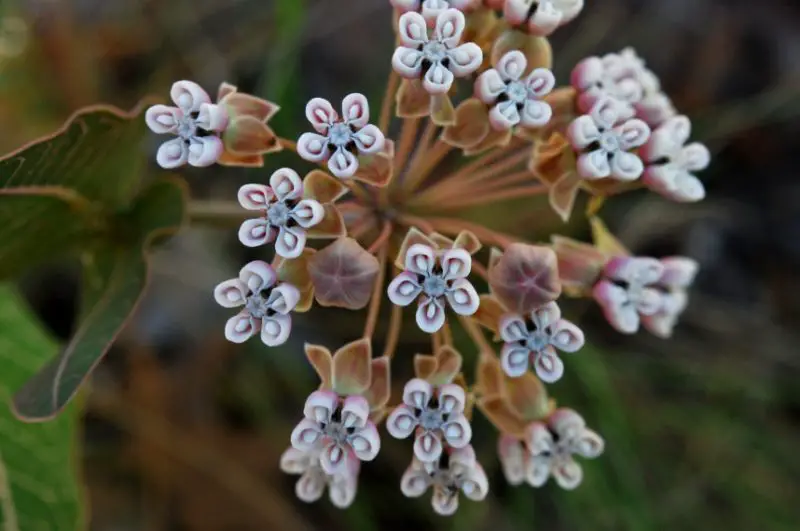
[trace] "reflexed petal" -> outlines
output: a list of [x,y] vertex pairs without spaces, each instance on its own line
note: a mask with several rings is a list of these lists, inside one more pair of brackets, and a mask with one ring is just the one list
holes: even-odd
[[522,445],[518,440],[513,437],[506,435],[501,435],[498,442],[498,453],[504,475],[507,482],[511,485],[515,486],[519,485],[524,481],[526,472],[525,468],[526,464],[526,454]]
[[538,9],[533,13],[528,22],[528,29],[533,35],[544,36],[550,35],[561,24],[562,18],[561,12],[549,3],[539,3]]
[[467,277],[471,270],[471,256],[467,250],[460,248],[454,248],[443,251],[440,259],[443,272],[443,278],[446,280],[453,280]]
[[454,493],[440,486],[436,485],[434,488],[432,499],[432,507],[436,513],[442,516],[451,516],[457,511],[459,503],[458,497],[458,493]]
[[638,282],[646,285],[658,282],[664,272],[664,265],[656,259],[647,257],[616,257],[608,262],[604,269],[605,276],[615,280],[627,282]]
[[557,4],[562,14],[562,24],[571,20],[579,14],[583,8],[584,0],[562,0]]
[[527,60],[524,54],[518,50],[513,50],[506,53],[501,57],[496,66],[497,71],[503,80],[509,81],[514,80],[520,80],[527,68]]
[[577,64],[572,71],[570,81],[572,86],[576,89],[581,92],[587,91],[593,88],[597,83],[602,81],[605,69],[603,62],[599,57],[588,57]]
[[409,272],[403,272],[398,275],[389,285],[387,290],[388,296],[391,302],[399,306],[408,306],[418,297],[422,290],[417,281],[417,276]]
[[416,313],[416,322],[421,330],[428,333],[434,333],[440,330],[444,324],[445,320],[445,315],[444,306],[436,299],[432,299],[426,298],[419,306]]
[[305,133],[300,136],[297,145],[297,152],[300,157],[308,161],[315,162],[320,162],[326,160],[330,155],[328,148],[327,138],[318,134],[312,133]]
[[615,130],[620,133],[620,149],[627,151],[639,147],[645,144],[650,137],[651,130],[647,124],[641,120],[636,119],[632,119],[627,121]]
[[182,80],[174,83],[171,88],[170,93],[171,98],[176,105],[187,114],[191,112],[196,112],[200,110],[200,106],[205,103],[211,103],[211,98],[198,84],[187,80]]
[[349,441],[355,455],[362,461],[371,461],[378,455],[380,448],[380,438],[377,429],[370,420],[361,430],[355,433],[350,437]]
[[379,153],[383,148],[385,144],[385,138],[383,134],[377,126],[370,124],[368,124],[353,135],[353,139],[360,153],[365,154],[372,154]]
[[353,476],[347,476],[342,478],[339,477],[333,478],[328,487],[329,491],[329,499],[334,506],[340,509],[348,508],[354,500],[357,489],[357,477]]
[[708,149],[705,145],[698,143],[692,143],[685,147],[681,153],[681,166],[688,171],[700,171],[706,169],[710,163],[710,153]]
[[273,191],[269,186],[258,184],[246,184],[241,187],[238,192],[238,200],[241,206],[248,210],[266,210],[269,205],[274,199],[274,195]]
[[542,330],[557,323],[561,320],[561,312],[559,306],[555,301],[552,301],[535,310],[531,314],[532,321],[535,325],[537,330]]
[[277,231],[273,226],[272,228],[264,218],[257,218],[244,221],[238,232],[239,241],[244,245],[248,247],[255,247],[271,243],[275,238]]
[[268,263],[261,261],[252,261],[244,266],[240,271],[239,278],[253,294],[271,287],[276,283],[277,276],[273,268]]
[[557,381],[563,376],[564,367],[563,363],[552,346],[548,346],[534,356],[534,366],[537,376],[544,382],[549,383],[553,383]]
[[227,340],[236,343],[242,343],[246,341],[256,333],[257,329],[257,320],[253,319],[247,311],[243,311],[238,314],[227,321],[225,328],[225,336]]
[[345,428],[355,427],[360,429],[364,427],[369,419],[370,407],[366,399],[362,396],[355,395],[347,397],[344,401],[342,409],[342,423]]
[[577,163],[577,168],[580,175],[586,179],[597,179],[609,177],[611,175],[612,169],[608,159],[608,153],[600,148],[596,150],[579,156]]
[[302,501],[308,503],[312,503],[318,501],[323,495],[327,482],[325,475],[321,469],[310,469],[300,477],[295,486],[295,492],[297,497]]
[[411,435],[418,424],[413,411],[407,404],[401,404],[393,410],[386,420],[386,429],[392,436],[398,439],[404,439]]
[[539,101],[527,100],[524,105],[521,115],[521,124],[526,127],[532,128],[537,127],[541,127],[547,124],[551,120],[553,112],[551,107],[547,102]]
[[413,498],[418,497],[425,493],[431,483],[431,479],[429,475],[422,466],[413,464],[407,468],[401,479],[401,492],[407,497]]
[[583,473],[581,466],[570,457],[557,460],[552,469],[552,475],[560,487],[566,490],[572,490],[578,487],[582,481]]
[[291,228],[284,226],[279,229],[278,235],[275,241],[275,249],[277,254],[284,258],[297,258],[302,254],[306,241],[306,235],[304,229],[295,227]]
[[183,117],[183,113],[179,108],[162,105],[155,105],[148,108],[145,115],[145,120],[148,127],[154,132],[158,134],[176,133],[178,129],[178,121]]
[[307,103],[305,111],[306,117],[318,133],[323,134],[327,134],[329,126],[339,120],[338,115],[328,100],[321,98],[314,98]]
[[483,54],[481,48],[474,43],[469,42],[461,45],[447,53],[450,60],[449,67],[450,71],[456,76],[463,77],[473,73],[479,68],[483,60]]
[[403,403],[412,408],[422,409],[426,409],[433,395],[433,388],[430,383],[420,378],[415,378],[406,383],[403,393]]
[[413,447],[414,454],[416,458],[423,462],[435,462],[440,458],[443,450],[443,446],[439,435],[435,432],[429,432],[425,431],[418,435],[415,439]]
[[426,91],[430,94],[446,94],[450,89],[454,81],[454,76],[452,72],[441,64],[437,62],[429,68],[424,77],[423,81],[423,85]]
[[395,51],[392,57],[392,67],[400,76],[411,79],[420,77],[422,73],[422,68],[423,54],[419,51],[415,49],[404,47],[398,47]]
[[322,433],[318,424],[310,419],[305,418],[299,422],[293,431],[290,438],[292,446],[298,450],[305,452],[309,452],[313,450],[322,437]]
[[506,0],[503,6],[503,16],[508,23],[513,26],[519,25],[525,22],[527,19],[531,4],[530,0]]
[[224,150],[224,146],[222,141],[219,137],[213,136],[207,136],[203,137],[193,137],[188,147],[188,163],[193,166],[198,167],[206,167],[212,165],[217,161]]
[[435,25],[437,17],[443,12],[450,7],[448,0],[422,0],[421,11],[422,16],[425,18],[427,24],[431,27]]
[[530,92],[532,92],[536,97],[541,98],[549,94],[555,86],[555,78],[552,72],[546,68],[537,68],[530,73],[526,79],[525,82]]
[[219,132],[223,132],[227,128],[229,121],[228,114],[224,106],[204,103],[200,106],[199,113],[195,121],[198,126],[208,131]]
[[471,425],[465,416],[460,414],[454,416],[447,422],[443,425],[442,429],[445,440],[450,447],[455,448],[462,448],[470,443],[472,435]]
[[466,397],[464,389],[460,385],[454,384],[445,384],[439,387],[438,396],[441,410],[449,414],[456,414],[464,412],[466,404]]
[[268,307],[276,312],[280,314],[285,315],[292,311],[298,303],[300,299],[300,291],[294,285],[284,282],[274,287],[271,292],[268,301]]
[[467,498],[474,501],[482,501],[488,493],[489,487],[488,480],[484,471],[480,464],[476,464],[462,479],[461,489]]
[[329,423],[339,404],[339,398],[336,393],[328,390],[318,390],[311,393],[308,397],[304,405],[303,413],[306,418],[319,424],[324,423]]
[[473,285],[467,279],[458,279],[452,282],[451,289],[446,292],[446,297],[450,306],[457,314],[465,316],[470,316],[476,313],[480,303],[480,299]]
[[291,315],[286,315],[278,314],[262,318],[261,337],[262,341],[266,346],[275,347],[284,344],[289,337],[291,330]]
[[558,408],[550,417],[549,422],[554,432],[558,434],[560,439],[565,440],[578,440],[586,430],[586,424],[582,416],[572,409],[566,408]]
[[437,17],[434,33],[436,40],[440,41],[449,48],[454,48],[459,44],[461,37],[466,25],[466,20],[464,14],[460,11],[456,9],[447,9]]
[[596,102],[592,108],[590,115],[597,126],[609,130],[616,124],[619,119],[618,108],[613,98],[603,97]]
[[402,44],[410,48],[416,48],[420,45],[428,42],[428,30],[426,22],[423,16],[415,12],[406,12],[399,18],[398,27],[398,35]]
[[517,314],[506,314],[500,319],[499,328],[499,333],[504,342],[511,343],[525,340],[528,335],[527,325],[523,317]]
[[314,460],[313,458],[313,454],[301,451],[293,447],[289,447],[281,456],[279,466],[282,471],[289,474],[301,474],[310,468]]
[[366,97],[362,94],[356,93],[352,93],[345,97],[342,103],[342,120],[358,129],[362,128],[368,124],[370,115],[369,110],[369,105]]
[[553,437],[545,423],[537,421],[532,423],[526,428],[525,439],[529,453],[533,456],[552,454],[555,449]]
[[662,305],[663,299],[662,293],[658,290],[651,288],[643,288],[641,291],[635,303],[636,310],[642,315],[652,315],[659,311]]
[[302,181],[298,174],[293,170],[289,168],[281,168],[273,173],[269,179],[270,185],[277,199],[281,201],[292,200],[296,200],[301,198],[303,194],[303,186]]
[[474,87],[475,96],[487,105],[491,105],[495,103],[497,99],[506,89],[506,84],[501,77],[499,73],[496,69],[488,69],[477,77]]
[[318,201],[311,199],[304,199],[297,204],[293,209],[291,213],[292,218],[303,228],[310,228],[320,223],[323,219],[325,215],[325,209]]
[[593,288],[593,295],[602,308],[605,316],[607,320],[614,328],[623,333],[632,334],[638,330],[640,321],[638,313],[635,307],[629,302],[627,292],[622,288],[606,280],[602,280]]
[[541,456],[530,456],[526,465],[525,476],[526,481],[533,487],[541,487],[546,483],[551,471],[551,465],[552,457],[543,455]]
[[644,170],[644,166],[641,160],[637,155],[627,152],[617,151],[612,159],[610,164],[611,172],[611,176],[622,181],[632,181],[638,179],[642,174]]
[[349,151],[339,147],[330,157],[328,160],[328,170],[335,176],[341,178],[348,178],[353,176],[359,168],[359,162],[355,155]]
[[171,169],[179,167],[187,163],[189,156],[189,148],[184,140],[177,138],[163,143],[159,148],[156,155],[157,162],[162,168]]
[[590,115],[581,115],[571,122],[567,130],[567,137],[575,150],[580,150],[584,149],[594,142],[599,140],[600,133],[596,124]]
[[[413,273],[424,275],[430,274],[436,262],[436,254],[433,248],[427,245],[418,243],[410,246],[407,251],[404,261],[406,271]],[[471,257],[469,257],[470,263],[471,265]]]
[[493,106],[489,113],[489,119],[493,128],[499,131],[505,131],[510,129],[521,122],[521,118],[519,112],[515,103],[511,101],[504,101]]
[[570,353],[575,352],[581,349],[585,342],[584,334],[580,328],[572,323],[562,319],[553,326],[550,339],[552,345],[562,351]]
[[522,347],[515,343],[506,343],[501,350],[501,365],[505,373],[512,378],[516,378],[525,374],[529,367],[531,352],[527,347]]
[[329,442],[322,452],[320,462],[322,468],[326,474],[332,475],[339,474],[346,470],[347,460],[347,449],[337,443]]
[[591,430],[586,429],[574,442],[572,450],[582,456],[588,458],[595,458],[602,454],[604,447],[604,441],[598,434]]
[[244,305],[246,300],[247,286],[238,279],[232,279],[223,282],[216,286],[214,293],[214,298],[218,304],[226,308],[232,308]]
[[659,283],[672,288],[688,288],[692,283],[699,269],[699,264],[695,259],[677,256],[673,257],[662,258],[661,263],[665,267],[661,277]]

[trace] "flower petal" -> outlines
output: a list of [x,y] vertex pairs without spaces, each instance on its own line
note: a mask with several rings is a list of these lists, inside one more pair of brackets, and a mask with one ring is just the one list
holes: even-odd
[[349,440],[351,446],[356,457],[363,461],[371,461],[378,455],[380,448],[380,437],[374,423],[368,421],[364,428],[352,435]]
[[273,268],[267,263],[263,261],[252,261],[244,266],[240,271],[239,276],[239,280],[243,282],[252,293],[257,293],[273,286],[277,280],[277,276]]
[[439,434],[435,432],[423,431],[417,435],[413,446],[414,456],[421,461],[427,463],[435,462],[440,458],[443,451],[443,446]]
[[428,30],[426,22],[423,16],[415,12],[407,12],[400,16],[398,23],[398,36],[402,44],[411,48],[416,48],[420,45],[424,44],[428,42]]
[[630,119],[616,129],[620,135],[620,145],[621,149],[627,151],[644,145],[650,137],[651,132],[650,128],[644,121],[636,119]]
[[362,128],[368,124],[370,114],[368,100],[363,94],[357,93],[351,93],[345,97],[342,103],[342,118],[345,122],[358,129]]
[[340,509],[348,508],[354,501],[357,489],[357,477],[353,475],[349,475],[342,477],[337,476],[332,478],[328,486],[329,492],[329,499],[334,506]]
[[498,441],[498,455],[506,481],[513,486],[519,486],[525,479],[526,454],[522,445],[519,440],[508,435],[501,435]]
[[240,227],[238,234],[239,240],[242,244],[248,247],[255,247],[271,243],[275,238],[277,231],[275,228],[270,226],[266,219],[262,218],[256,218],[254,219],[246,220]]
[[253,319],[247,311],[243,311],[238,314],[227,321],[225,328],[225,336],[227,340],[236,343],[243,343],[255,334],[257,330],[257,320]]
[[583,178],[592,180],[609,177],[612,173],[612,169],[608,159],[608,153],[600,148],[591,152],[580,155],[577,162],[577,167],[578,171]]
[[525,441],[529,452],[532,456],[547,455],[554,453],[555,445],[552,434],[546,424],[542,422],[536,421],[528,425],[525,432]]
[[515,343],[505,343],[501,351],[501,365],[504,371],[509,377],[516,378],[525,374],[529,367],[531,352],[527,347],[522,347]]
[[414,498],[423,495],[430,485],[431,481],[430,475],[426,471],[419,463],[412,463],[407,469],[403,475],[401,481],[401,492],[407,497]]
[[474,501],[482,501],[488,493],[489,487],[488,480],[484,471],[480,464],[476,464],[462,479],[461,489],[467,498]]
[[612,98],[608,97],[602,97],[594,104],[590,112],[591,117],[597,126],[608,130],[615,126],[620,118],[616,101]]
[[541,36],[549,36],[562,22],[562,12],[556,8],[553,4],[549,3],[539,3],[538,10],[537,8],[528,21],[528,29],[531,34]]
[[204,89],[194,82],[186,80],[174,82],[171,88],[170,93],[171,98],[176,105],[186,114],[199,111],[202,104],[207,103],[211,103],[211,99]]
[[271,188],[278,200],[283,201],[300,199],[303,194],[303,184],[301,179],[295,171],[289,168],[280,168],[271,175],[269,180]]
[[554,324],[551,333],[550,340],[552,345],[562,351],[570,353],[575,352],[581,349],[585,342],[584,334],[580,328],[569,321],[561,319]]
[[313,162],[321,162],[327,160],[330,155],[328,148],[327,138],[318,134],[312,133],[304,133],[299,137],[297,144],[297,152],[299,156],[305,160]]
[[494,129],[500,131],[506,131],[513,128],[516,125],[520,123],[521,119],[519,112],[515,103],[511,101],[505,101],[497,104],[492,107],[489,113],[489,121]]
[[454,248],[443,251],[440,259],[443,272],[443,278],[446,280],[451,280],[465,278],[470,274],[472,261],[470,253],[466,250],[461,248]]
[[439,387],[438,392],[438,397],[440,405],[440,409],[444,412],[450,414],[458,414],[464,412],[466,405],[466,396],[463,387],[457,384],[444,384]]
[[644,165],[638,156],[628,152],[620,151],[615,153],[610,163],[610,175],[615,178],[622,181],[633,181],[639,178],[642,174],[644,170]]
[[571,122],[567,130],[567,137],[573,147],[577,150],[583,150],[591,144],[599,140],[600,136],[599,130],[594,120],[588,115],[581,115]]
[[212,165],[217,161],[224,150],[224,146],[222,140],[216,136],[207,136],[203,137],[193,137],[188,147],[188,163],[193,166],[198,167],[206,167]]
[[[580,92],[588,91],[594,87],[603,80],[603,76],[605,69],[603,62],[599,57],[588,57],[579,62],[573,69],[571,73],[570,82],[573,87]],[[581,109],[586,112],[590,109]]]
[[435,39],[441,42],[448,48],[454,48],[459,44],[463,32],[466,26],[466,19],[463,13],[456,9],[448,9],[437,16],[434,32]]
[[553,114],[552,107],[547,103],[543,101],[527,100],[524,105],[521,115],[521,124],[526,127],[531,128],[541,127],[550,122]]
[[523,317],[517,314],[507,314],[502,316],[499,323],[499,334],[503,341],[510,343],[521,341],[524,341],[528,335],[527,325]]
[[423,54],[419,50],[400,46],[396,49],[392,57],[392,67],[401,77],[412,79],[419,78],[422,73]]
[[292,432],[290,439],[293,448],[305,452],[309,452],[314,450],[317,444],[323,436],[318,423],[307,418],[303,418],[297,425]]
[[287,341],[291,331],[291,316],[287,315],[275,314],[277,315],[262,318],[261,337],[262,341],[266,346],[275,347],[283,344]]
[[450,491],[450,490],[438,485],[435,485],[433,495],[431,501],[432,507],[436,513],[442,516],[451,516],[457,511],[459,503],[458,494]]
[[506,53],[499,59],[495,68],[504,81],[520,80],[524,74],[527,67],[527,60],[524,54],[518,50],[513,50]]
[[469,42],[461,45],[449,51],[448,56],[450,60],[448,67],[455,76],[462,77],[468,76],[477,70],[483,62],[483,54],[481,48],[475,43]]
[[230,279],[217,285],[214,291],[214,298],[219,305],[226,308],[232,308],[244,305],[246,301],[247,286],[238,279]]
[[433,386],[428,382],[420,378],[414,378],[405,384],[403,394],[403,403],[412,408],[421,409],[426,409],[433,395]]
[[321,454],[320,463],[323,470],[329,475],[336,475],[341,473],[346,470],[347,460],[347,449],[338,443],[330,441],[324,448]]
[[450,288],[446,293],[447,300],[451,308],[458,314],[464,316],[470,316],[476,313],[480,304],[480,299],[473,285],[466,279],[458,279],[453,281]]
[[240,187],[237,195],[240,205],[247,210],[266,210],[271,202],[274,200],[274,194],[272,189],[268,186],[260,184],[247,184]]
[[444,307],[438,299],[432,299],[424,297],[416,312],[416,322],[421,330],[431,334],[439,331],[445,323],[445,314]]
[[383,134],[377,126],[370,124],[368,124],[353,135],[353,139],[360,153],[365,154],[372,154],[379,153],[383,148],[385,144],[385,138]]
[[155,133],[159,134],[176,133],[179,125],[178,122],[183,117],[183,113],[179,108],[162,105],[155,105],[148,108],[145,115],[145,120],[148,127]]
[[300,292],[294,285],[284,282],[274,287],[271,292],[268,301],[268,307],[281,315],[285,315],[292,311],[298,303],[301,296]]
[[323,134],[327,134],[329,126],[339,120],[338,115],[328,100],[321,98],[313,98],[307,103],[305,111],[306,117],[318,133]]
[[305,401],[303,413],[305,418],[313,421],[318,424],[329,423],[339,404],[339,398],[337,394],[329,390],[318,390],[311,393]]
[[392,437],[399,439],[404,439],[412,434],[417,425],[417,420],[412,409],[407,404],[401,404],[395,408],[386,420],[386,429]]
[[498,98],[506,89],[506,85],[499,72],[495,69],[489,69],[479,75],[476,80],[474,87],[475,96],[484,103],[488,105],[494,104]]
[[339,147],[330,157],[328,160],[328,170],[335,176],[341,178],[350,178],[355,174],[359,166],[359,162],[356,156],[348,150]]
[[159,148],[156,155],[157,162],[162,168],[169,169],[180,167],[187,163],[189,156],[189,147],[183,139],[176,138],[163,143]]
[[553,383],[557,381],[563,376],[564,370],[564,364],[557,354],[555,349],[549,345],[534,356],[534,367],[537,375],[544,383]]
[[555,301],[552,301],[531,312],[531,318],[537,330],[543,330],[558,323],[561,318],[561,313],[560,309]]
[[549,423],[553,431],[558,434],[560,440],[577,440],[583,434],[586,429],[586,425],[585,421],[581,415],[575,411],[569,408],[560,408],[553,412],[549,419]]
[[291,210],[291,217],[302,227],[308,229],[320,223],[325,216],[325,209],[318,201],[311,199],[303,199]]
[[525,479],[532,487],[541,487],[546,483],[551,471],[551,465],[552,457],[543,455],[541,456],[532,456],[528,458],[525,471]]
[[198,115],[194,122],[200,127],[208,131],[219,132],[223,132],[227,128],[229,121],[228,114],[224,106],[213,104],[205,103],[200,106]]
[[602,454],[604,447],[604,441],[598,434],[591,430],[585,429],[581,435],[576,439],[572,446],[572,451],[586,458],[595,458]]
[[281,456],[279,467],[283,472],[290,474],[301,474],[310,468],[314,461],[313,454],[301,451],[293,447],[288,447]]
[[285,226],[280,228],[275,243],[275,249],[277,254],[284,258],[296,258],[300,256],[305,248],[306,238],[305,231],[300,228],[295,227],[291,228]]
[[472,431],[470,423],[462,413],[454,416],[443,425],[442,428],[445,440],[450,447],[455,448],[462,448],[470,443],[472,435]]
[[621,287],[606,280],[602,280],[593,288],[593,296],[600,305],[607,320],[614,328],[623,333],[632,334],[638,330],[640,321],[638,313],[633,305],[629,303],[627,292]]
[[391,302],[399,306],[407,306],[413,302],[419,295],[422,291],[422,287],[418,284],[416,274],[408,272],[403,272],[398,275],[389,285],[387,290],[388,296]]
[[575,460],[570,457],[563,457],[555,462],[552,468],[552,474],[558,485],[565,490],[572,490],[578,487],[582,481],[583,477],[583,472],[581,467]]
[[359,429],[363,428],[366,425],[369,418],[370,406],[366,399],[362,396],[355,395],[349,396],[345,399],[342,407],[341,420],[342,424],[345,428],[349,428],[353,427]]
[[318,501],[322,497],[327,483],[324,472],[320,469],[311,469],[302,475],[295,485],[295,494],[302,502],[311,503]]
[[429,94],[447,94],[451,88],[454,81],[454,75],[449,69],[443,66],[440,62],[436,62],[426,72],[423,79],[423,86]]

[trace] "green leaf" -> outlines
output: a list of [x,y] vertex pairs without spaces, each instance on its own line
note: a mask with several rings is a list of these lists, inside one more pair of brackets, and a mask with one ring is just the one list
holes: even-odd
[[144,163],[146,159],[141,146],[146,133],[146,127],[142,113],[147,104],[144,101],[128,113],[112,106],[98,105],[84,108],[76,112],[61,129],[52,134],[36,140],[5,156],[0,159],[0,189],[36,187],[43,186],[59,186],[73,190],[90,201],[100,203],[111,210],[126,206],[136,193]]
[[34,422],[51,419],[63,409],[102,358],[135,309],[147,284],[149,250],[159,239],[174,234],[183,224],[185,208],[185,191],[181,182],[166,180],[151,186],[139,197],[130,210],[117,218],[114,234],[119,236],[116,241],[104,243],[91,253],[85,254],[81,317],[79,327],[62,353],[25,384],[13,399],[14,411],[21,419]]
[[[62,529],[71,530],[84,528],[82,498],[78,482],[75,457],[79,417],[77,406],[73,405],[57,421],[44,425],[24,425],[14,419],[8,407],[0,407],[0,525],[6,530]],[[44,362],[56,352],[56,344],[45,335],[42,329],[14,292],[8,286],[0,286],[0,352],[5,357],[0,377],[0,393],[6,404],[15,389],[34,374],[39,363]]]

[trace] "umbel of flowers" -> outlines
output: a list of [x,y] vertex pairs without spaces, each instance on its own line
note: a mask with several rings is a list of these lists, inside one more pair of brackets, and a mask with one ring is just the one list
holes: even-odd
[[[174,136],[160,147],[155,160],[164,167],[223,165],[261,167],[270,152],[285,149],[320,167],[302,177],[294,168],[280,168],[243,187],[220,217],[238,231],[240,243],[264,253],[214,290],[218,304],[236,311],[224,327],[225,337],[237,344],[257,335],[266,346],[295,350],[303,338],[291,338],[292,319],[319,306],[367,313],[360,337],[335,351],[306,343],[305,354],[322,383],[309,394],[279,466],[297,477],[296,492],[301,501],[314,502],[326,493],[336,507],[347,507],[355,500],[360,469],[380,455],[383,426],[391,437],[408,440],[409,465],[397,486],[408,497],[430,495],[434,511],[451,515],[464,500],[479,501],[489,495],[488,479],[473,447],[473,411],[479,411],[498,429],[498,460],[509,484],[539,487],[550,481],[565,489],[578,488],[583,476],[581,461],[599,457],[605,444],[577,411],[556,403],[545,386],[572,376],[562,359],[579,355],[587,338],[563,309],[562,297],[593,299],[612,328],[629,335],[642,329],[668,339],[688,304],[688,293],[699,266],[692,258],[635,256],[610,233],[597,215],[606,199],[644,187],[672,201],[695,202],[706,195],[696,173],[709,165],[708,149],[691,139],[691,121],[676,110],[656,76],[632,50],[585,59],[575,66],[568,84],[559,86],[551,71],[552,50],[546,37],[581,14],[583,0],[392,0],[397,47],[379,111],[358,91],[346,96],[336,109],[326,98],[313,98],[305,108],[312,129],[294,141],[278,136],[266,125],[279,107],[222,83],[216,101],[190,80],[175,83],[170,93],[174,106],[156,105],[147,111],[146,122],[154,132]],[[594,240],[590,244],[552,234],[548,243],[533,244],[488,222],[468,221],[471,207],[492,205],[508,219],[506,200],[543,198],[562,219],[570,219],[579,191],[592,195],[587,213]],[[414,379],[394,383],[398,402],[390,405],[390,364],[412,362],[399,354],[404,333],[428,335],[431,354],[413,356]],[[475,377],[462,373],[462,354],[477,356]],[[393,120],[399,121],[395,138],[386,138]],[[372,344],[382,345],[383,352],[373,354]]]

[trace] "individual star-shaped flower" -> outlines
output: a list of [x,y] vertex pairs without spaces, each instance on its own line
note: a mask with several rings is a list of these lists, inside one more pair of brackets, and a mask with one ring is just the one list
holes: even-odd
[[398,31],[401,45],[396,49],[392,59],[393,68],[400,75],[409,79],[423,79],[422,86],[431,95],[446,94],[451,88],[455,77],[466,77],[479,68],[483,59],[483,53],[479,46],[474,43],[460,43],[466,24],[465,16],[458,9],[446,9],[437,16],[434,28],[430,37],[425,19],[421,14],[414,12],[407,12],[400,17]]
[[510,377],[521,377],[528,369],[530,365],[534,366],[537,376],[544,382],[551,383],[560,379],[563,374],[564,366],[555,349],[572,353],[584,346],[584,334],[577,326],[561,317],[561,312],[556,302],[551,302],[530,313],[528,320],[518,314],[507,314],[500,319],[499,333],[505,343],[501,353],[501,361],[504,372]]
[[389,416],[386,422],[387,431],[395,438],[404,439],[416,431],[413,455],[422,462],[435,462],[441,457],[443,450],[443,440],[451,448],[463,448],[469,444],[472,434],[470,423],[464,415],[466,400],[464,389],[456,384],[447,384],[435,387],[425,380],[416,378],[409,381],[405,386],[403,394],[403,404],[399,405]]
[[296,258],[302,254],[306,241],[306,230],[320,223],[325,215],[325,210],[320,203],[312,199],[303,199],[303,183],[298,174],[289,168],[282,168],[273,173],[269,181],[269,186],[257,184],[248,184],[241,187],[238,194],[239,203],[246,209],[263,212],[262,217],[245,221],[238,232],[241,243],[249,247],[254,247],[274,242],[276,253],[283,258]]
[[482,501],[488,493],[488,480],[483,469],[476,459],[475,453],[472,447],[468,445],[460,449],[454,449],[444,453],[438,461],[430,462],[423,462],[415,458],[404,474],[401,481],[401,490],[406,497],[420,497],[432,486],[433,490],[432,507],[438,514],[446,516],[454,514],[458,507],[459,502],[458,498],[460,490],[469,499],[476,501]]
[[429,246],[420,243],[409,246],[405,258],[405,270],[392,281],[388,288],[388,296],[393,303],[402,306],[408,306],[419,297],[419,304],[416,314],[417,325],[425,332],[434,333],[441,329],[445,321],[445,306],[447,302],[457,314],[465,316],[473,315],[477,310],[480,302],[478,294],[467,278],[471,270],[471,256],[466,250],[459,248],[436,250]]
[[600,305],[608,322],[621,333],[632,334],[638,331],[642,316],[651,316],[658,312],[663,302],[661,293],[657,288],[657,284],[664,272],[664,265],[654,258],[640,257],[617,257],[612,259],[605,265],[602,278],[593,287],[593,297]]
[[567,136],[574,149],[580,153],[577,163],[578,172],[584,179],[597,179],[610,177],[621,181],[632,181],[638,179],[644,170],[644,165],[639,156],[631,151],[646,143],[650,135],[650,130],[646,123],[635,118],[620,123],[617,107],[612,99],[604,98],[597,101],[589,114],[577,117],[568,127]]
[[693,172],[704,170],[710,164],[710,153],[704,145],[699,143],[687,144],[691,133],[691,121],[685,116],[677,116],[668,120],[656,129],[641,152],[643,160],[647,165],[642,180],[646,186],[672,200],[682,202],[693,202],[702,200],[705,196],[704,186]]
[[643,96],[643,88],[638,80],[632,75],[634,67],[626,57],[618,54],[608,54],[602,58],[598,57],[589,57],[579,62],[573,70],[571,76],[571,84],[578,91],[577,104],[579,110],[585,113],[590,112],[599,99],[610,98],[614,102],[619,120],[627,120],[633,118],[636,114],[634,104],[639,102]]
[[346,458],[346,464],[338,474],[332,475],[325,472],[321,466],[320,453],[316,451],[304,452],[290,446],[282,455],[280,461],[280,467],[283,472],[294,475],[301,475],[294,488],[298,499],[307,503],[312,503],[320,499],[327,486],[331,503],[336,507],[342,509],[349,507],[352,503],[356,495],[360,462],[354,455],[348,454]]
[[541,99],[551,92],[555,84],[555,79],[551,71],[545,68],[536,68],[526,76],[527,60],[524,54],[517,49],[503,55],[497,63],[496,67],[485,71],[477,79],[475,85],[475,94],[483,103],[492,106],[488,116],[491,124],[497,131],[504,131],[519,125],[529,128],[541,127],[547,124],[552,116],[552,107]]
[[695,260],[684,257],[671,257],[660,259],[663,266],[663,272],[657,283],[658,288],[662,291],[662,302],[655,314],[642,316],[642,323],[648,331],[661,338],[669,338],[678,319],[685,309],[688,303],[688,289],[693,282],[699,268],[699,264]]
[[548,36],[559,27],[571,21],[582,11],[584,0],[505,0],[504,9],[504,17],[512,26],[521,26],[533,35]]
[[211,103],[211,97],[196,83],[184,80],[176,82],[172,85],[170,96],[176,106],[154,105],[146,111],[145,119],[148,126],[153,132],[160,134],[172,134],[178,137],[162,144],[158,150],[156,158],[159,165],[168,169],[179,167],[188,163],[193,166],[204,167],[214,164],[225,150],[219,135],[227,128],[229,118],[225,107]]
[[375,425],[369,418],[370,408],[367,398],[357,395],[342,397],[332,390],[318,390],[309,395],[304,408],[304,419],[296,426],[291,436],[291,445],[302,452],[320,451],[320,461],[322,469],[328,474],[339,474],[345,469],[350,453],[362,461],[371,461],[376,457],[380,449],[380,438]]
[[358,155],[378,154],[384,147],[385,137],[378,127],[369,123],[369,105],[365,95],[354,93],[345,97],[342,103],[342,117],[334,110],[329,101],[321,98],[314,98],[306,105],[306,116],[317,133],[303,133],[297,143],[297,153],[306,160],[319,163],[327,161],[328,167],[332,174],[342,179],[353,177],[359,167]]
[[597,433],[588,429],[582,417],[573,410],[563,408],[557,410],[549,417],[548,422],[532,422],[527,429],[525,441],[530,456],[526,468],[526,481],[534,487],[542,486],[551,475],[560,487],[569,490],[576,488],[581,483],[583,476],[582,468],[574,459],[573,454],[586,458],[595,458],[603,452],[605,442]]
[[290,312],[295,308],[300,297],[299,289],[289,283],[277,283],[277,274],[268,263],[261,261],[253,261],[244,266],[241,270],[238,278],[223,282],[215,288],[214,295],[217,303],[226,308],[245,306],[241,312],[227,321],[225,329],[225,337],[231,342],[242,343],[260,331],[262,341],[268,346],[277,346],[283,344],[288,339],[291,329],[291,319]]

